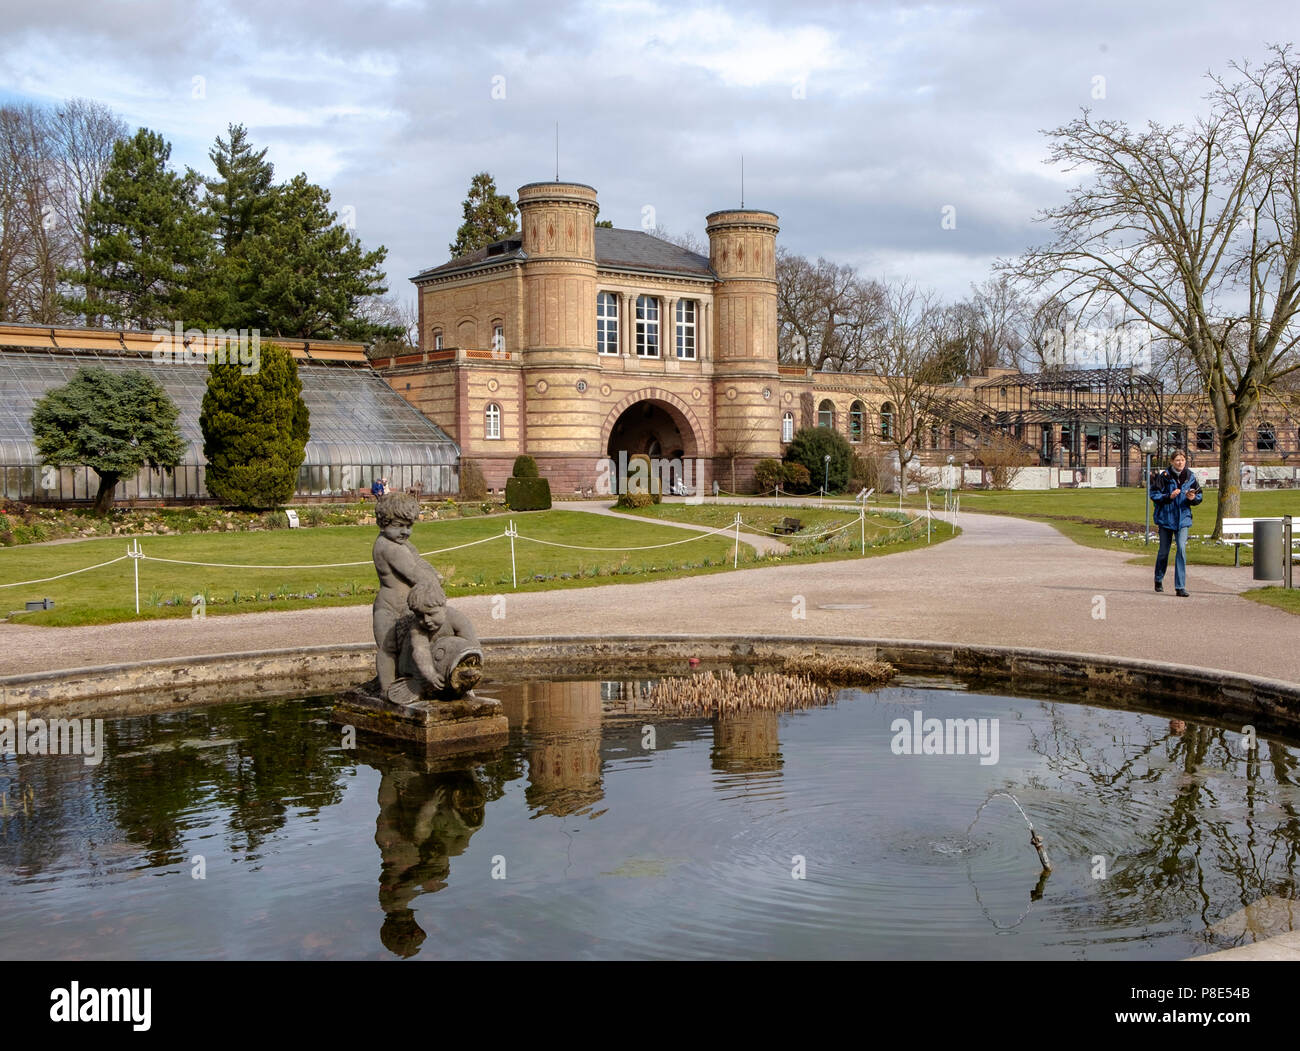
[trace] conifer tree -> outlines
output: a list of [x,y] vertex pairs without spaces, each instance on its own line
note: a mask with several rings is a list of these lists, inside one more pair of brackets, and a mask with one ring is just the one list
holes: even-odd
[[458,230],[456,239],[448,248],[453,257],[465,255],[518,232],[517,209],[510,197],[498,193],[493,177],[487,172],[481,172],[473,176],[463,207],[464,221]]
[[69,307],[79,313],[104,316],[109,322],[147,329],[176,320],[197,319],[197,293],[204,283],[211,252],[210,225],[196,203],[200,176],[191,170],[180,176],[168,167],[171,147],[160,135],[142,128],[131,138],[118,141],[100,185],[91,202],[87,222],[91,246],[87,271],[68,275],[72,281],[90,290],[85,297],[66,301]]
[[275,344],[260,345],[260,368],[246,375],[240,365],[211,363],[200,419],[207,462],[206,485],[211,495],[226,505],[245,508],[274,508],[287,502],[296,490],[299,469],[303,462],[310,429],[309,412],[301,396],[302,386],[292,354]]
[[187,445],[177,426],[179,410],[156,380],[140,370],[111,371],[102,367],[82,367],[66,385],[52,389],[37,401],[30,420],[35,443],[43,465],[61,468],[87,465],[99,474],[99,487],[94,505],[97,513],[106,513],[112,505],[114,489],[120,480],[133,477],[144,465],[171,471],[184,454]]

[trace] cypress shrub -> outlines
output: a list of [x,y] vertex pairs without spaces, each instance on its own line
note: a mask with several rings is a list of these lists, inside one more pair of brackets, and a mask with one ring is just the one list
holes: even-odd
[[535,479],[540,477],[535,459],[527,454],[516,457],[512,470],[512,477],[522,479]]

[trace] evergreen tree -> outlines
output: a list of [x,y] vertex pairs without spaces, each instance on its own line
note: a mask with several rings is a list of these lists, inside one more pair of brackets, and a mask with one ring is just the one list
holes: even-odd
[[218,136],[208,156],[217,172],[217,178],[205,181],[205,206],[215,218],[216,235],[223,254],[230,255],[240,247],[246,237],[262,230],[264,218],[272,202],[274,166],[265,159],[267,148],[255,152],[248,140],[246,129],[241,125],[228,125],[228,142]]
[[254,327],[276,334],[301,338],[365,339],[396,333],[361,316],[360,308],[366,299],[387,292],[382,264],[387,252],[384,247],[365,253],[358,238],[336,223],[337,215],[329,209],[330,194],[300,174],[273,191],[262,229],[243,239],[239,263],[246,271]]
[[99,474],[100,482],[94,506],[98,514],[109,511],[117,482],[134,476],[144,465],[171,471],[181,460],[187,445],[177,426],[179,411],[158,382],[140,370],[113,371],[100,367],[82,367],[66,385],[49,390],[36,404],[30,420],[36,446],[44,465],[56,467],[89,466]]
[[456,240],[448,247],[452,256],[457,257],[470,253],[491,243],[508,237],[518,232],[517,209],[510,197],[498,193],[493,177],[487,172],[480,172],[473,177],[463,207],[464,221],[458,230]]
[[200,419],[207,462],[206,483],[209,492],[225,505],[248,508],[272,508],[289,501],[296,489],[299,468],[303,462],[310,429],[309,413],[301,395],[302,386],[292,354],[275,344],[261,344],[259,370],[245,375],[240,365],[211,363]]
[[248,141],[246,130],[242,125],[229,125],[227,142],[218,136],[209,154],[218,178],[206,180],[204,204],[215,234],[217,254],[205,292],[205,317],[223,328],[258,328],[255,303],[258,280],[246,257],[246,241],[265,231],[274,196],[274,166],[265,160],[266,148],[256,152]]
[[101,183],[92,200],[86,224],[91,242],[89,269],[69,275],[72,281],[90,290],[85,297],[66,301],[70,309],[89,315],[103,315],[110,323],[149,328],[176,320],[198,320],[196,292],[205,284],[210,257],[210,225],[196,203],[200,177],[190,169],[182,176],[168,169],[171,147],[159,134],[141,128],[133,138],[118,141]]

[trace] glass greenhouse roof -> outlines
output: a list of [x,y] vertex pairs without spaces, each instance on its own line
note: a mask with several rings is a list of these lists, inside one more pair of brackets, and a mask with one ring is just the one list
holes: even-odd
[[[305,465],[368,464],[457,465],[460,451],[449,436],[404,399],[366,365],[298,361],[303,396],[310,413],[310,438],[306,450]],[[158,379],[179,410],[179,428],[190,445],[182,464],[205,464],[199,418],[208,373],[205,364],[156,363],[149,355],[98,353],[94,351],[50,351],[0,347],[0,465],[39,464],[29,421],[36,402],[45,392],[70,380],[81,366],[98,366],[117,371],[141,370]]]

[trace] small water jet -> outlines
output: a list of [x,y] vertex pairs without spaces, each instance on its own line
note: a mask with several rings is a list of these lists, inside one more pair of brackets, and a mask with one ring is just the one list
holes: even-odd
[[966,831],[967,835],[972,831],[984,808],[995,798],[999,796],[1004,796],[1012,801],[1024,820],[1031,834],[1029,843],[1035,849],[1041,864],[1043,873],[1050,873],[1052,869],[1050,861],[1046,852],[1044,842],[1018,801],[1011,793],[1004,791],[998,791],[991,794],[978,809],[975,817]]

